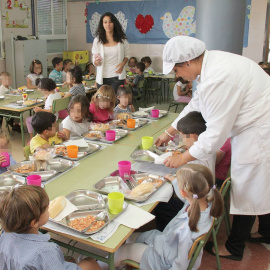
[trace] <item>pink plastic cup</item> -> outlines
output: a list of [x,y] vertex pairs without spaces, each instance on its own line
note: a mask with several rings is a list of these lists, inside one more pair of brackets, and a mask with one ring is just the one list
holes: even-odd
[[114,141],[116,136],[116,131],[114,130],[107,130],[106,133],[106,140],[110,141]]
[[35,174],[27,176],[27,185],[41,186],[41,180],[42,180],[40,175],[33,175]]
[[122,161],[118,162],[118,165],[119,175],[122,177],[126,174],[130,175],[131,169],[131,162],[129,161]]
[[154,118],[158,118],[159,116],[159,110],[155,109],[151,111],[151,116]]
[[5,162],[2,162],[0,166],[2,167],[6,167],[10,166],[10,157],[8,152],[3,152],[1,153],[0,154],[0,155],[5,156],[6,160]]

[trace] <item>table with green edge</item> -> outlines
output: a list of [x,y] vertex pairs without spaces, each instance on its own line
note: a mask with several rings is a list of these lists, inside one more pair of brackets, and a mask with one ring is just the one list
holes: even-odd
[[[0,116],[4,117],[8,119],[19,119],[20,123],[21,130],[22,142],[23,148],[25,145],[24,131],[23,120],[23,114],[28,111],[31,111],[34,107],[39,106],[43,106],[44,102],[36,104],[37,105],[26,107],[22,107],[18,109],[6,107],[4,106],[11,103],[11,102],[15,102],[19,100],[23,100],[21,95],[19,96],[5,96],[5,99],[0,100]],[[28,93],[28,99],[40,99],[43,95],[40,91],[36,90],[32,91],[34,92]]]
[[[117,169],[117,163],[122,160],[129,160],[131,154],[134,150],[136,146],[140,144],[141,137],[146,135],[153,136],[155,140],[159,135],[163,133],[165,128],[168,127],[178,114],[170,113],[169,115],[159,120],[141,128],[137,131],[131,132],[127,138],[121,140],[116,144],[108,146],[102,150],[80,161],[80,164],[51,182],[45,185],[45,189],[49,196],[50,200],[62,195],[64,196],[77,189],[83,189],[94,190],[93,185],[97,182]],[[70,245],[57,240],[53,240],[61,246],[68,249],[99,260],[109,264],[109,269],[115,269],[114,264],[114,254],[117,250],[134,231],[133,229],[120,225],[115,233],[103,244],[89,238],[85,239],[80,238],[48,229],[42,228],[48,231],[86,245],[108,252],[108,257],[103,257],[78,248],[74,245]],[[158,203],[152,203],[141,207],[143,209],[150,212],[155,208]]]

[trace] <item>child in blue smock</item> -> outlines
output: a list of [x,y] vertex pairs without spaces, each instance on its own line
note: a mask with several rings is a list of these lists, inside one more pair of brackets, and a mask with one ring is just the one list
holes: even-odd
[[100,268],[96,261],[89,258],[82,260],[78,265],[74,263],[66,262],[59,246],[49,241],[50,239],[50,234],[43,234],[38,231],[40,227],[47,223],[49,216],[48,208],[49,204],[49,200],[48,196],[43,188],[36,186],[23,186],[16,188],[3,196],[0,205],[0,218],[3,231],[0,237],[0,269],[10,270],[19,269],[35,269],[58,270],[62,270],[66,269],[71,270],[99,270]]
[[[140,270],[178,270],[187,269],[189,263],[188,254],[192,245],[196,238],[208,232],[212,223],[213,217],[219,217],[223,211],[223,201],[220,192],[215,188],[213,176],[208,168],[202,165],[196,164],[187,164],[180,169],[177,173],[177,179],[181,195],[186,201],[184,207],[170,223],[166,227],[163,232],[157,230],[153,230],[138,234],[138,236],[132,237],[135,242],[126,244],[120,247],[115,256],[115,266],[118,267],[121,265],[121,261],[127,259],[140,263]],[[201,264],[202,250],[193,268],[197,269]],[[213,190],[211,198],[207,197],[211,189]]]

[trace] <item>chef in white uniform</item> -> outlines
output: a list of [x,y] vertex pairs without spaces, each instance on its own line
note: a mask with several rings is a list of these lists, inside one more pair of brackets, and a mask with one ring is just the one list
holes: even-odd
[[245,57],[222,51],[207,51],[203,42],[195,38],[184,36],[179,36],[171,39],[166,43],[163,54],[163,73],[167,74],[172,71],[179,77],[189,81],[197,79],[198,85],[194,97],[168,129],[156,141],[157,145],[166,144],[177,132],[176,127],[178,120],[191,111],[200,111],[206,121],[207,128],[190,149],[180,156],[171,157],[164,161],[165,166],[177,168],[190,161],[197,159],[206,159],[212,154],[218,151],[225,142],[227,138],[231,137],[232,149],[231,174],[232,180],[230,213],[234,215],[231,233],[225,245],[219,247],[220,255],[228,259],[241,260],[244,252],[245,242],[249,236],[254,220],[255,215],[259,215],[259,229],[257,238],[251,238],[253,242],[270,242],[270,202],[269,198],[270,192],[270,78],[256,63]]

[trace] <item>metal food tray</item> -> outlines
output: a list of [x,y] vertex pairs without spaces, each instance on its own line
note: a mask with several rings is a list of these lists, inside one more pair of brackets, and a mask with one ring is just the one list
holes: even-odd
[[119,175],[119,174],[118,170],[112,173],[101,180],[94,184],[93,188],[99,192],[104,194],[108,194],[111,192],[120,192],[125,194],[124,195],[126,200],[127,199],[136,202],[143,202],[145,201],[153,195],[165,182],[164,178],[158,175],[151,174],[143,172],[137,171],[131,171],[131,174],[129,180],[130,184],[134,187],[137,186],[137,181],[146,176],[153,179],[161,179],[163,182],[163,184],[154,190],[150,193],[145,195],[140,198],[136,198],[131,196],[124,193],[123,190],[121,187],[124,181],[128,189],[128,187],[126,182],[127,181],[122,179]]
[[42,181],[42,182],[47,181],[57,175],[66,171],[71,168],[74,164],[74,162],[61,158],[58,158],[47,161],[47,166],[46,170],[42,171],[35,171],[28,173],[18,173],[14,170],[16,169],[23,165],[29,164],[33,164],[36,162],[32,161],[24,161],[8,167],[9,168],[7,169],[15,174],[22,176],[26,176],[30,175],[35,174],[41,175]]
[[[83,189],[79,189],[72,192],[67,195],[66,198],[74,205],[80,210],[89,210],[104,209],[106,206],[103,196],[101,194],[91,191]],[[101,203],[99,201],[100,199]]]
[[[85,235],[89,235],[94,234],[101,230],[106,226],[118,216],[126,210],[128,206],[128,205],[124,200],[123,208],[121,212],[119,214],[115,215],[110,214],[106,204],[103,209],[95,210],[82,210],[76,211],[72,213],[67,216],[62,220],[58,222],[50,218],[50,222],[51,221],[58,224],[70,229],[70,230],[75,231],[81,233]],[[99,214],[101,212],[102,212],[105,211],[106,213],[105,224],[101,227],[96,230],[91,232],[87,232],[83,233],[79,230],[69,227],[68,225],[73,219],[78,218],[87,217],[85,216],[91,215],[95,216]]]
[[114,141],[110,141],[106,140],[106,138],[104,134],[105,133],[101,133],[104,135],[100,138],[102,139],[96,138],[91,138],[85,137],[86,134],[83,135],[85,140],[94,141],[98,141],[110,144],[112,144],[127,136],[130,132],[128,130],[118,129],[109,129],[111,130],[115,130],[116,132],[116,137]]
[[20,186],[25,185],[25,178],[23,177],[10,172],[6,172],[0,176],[0,193],[7,191],[11,191],[12,188]]
[[135,128],[128,128],[127,125],[121,125],[113,124],[118,121],[120,120],[113,120],[110,122],[112,126],[116,126],[114,127],[119,128],[126,130],[134,131],[148,124],[149,124],[149,120],[145,119],[135,119],[136,123],[135,124]]
[[[143,115],[141,116],[136,114],[136,112],[135,112],[131,114],[133,115],[132,116],[135,118],[147,118],[149,114],[148,112],[144,112],[147,113],[147,115]],[[138,111],[137,110],[137,112],[138,112]]]
[[[56,156],[59,156],[65,159],[73,161],[78,161],[89,155],[90,155],[100,150],[101,148],[101,146],[97,144],[89,143],[88,142],[88,147],[79,147],[78,155],[77,158],[71,158],[66,155],[60,154],[56,154]],[[56,148],[65,145],[55,145],[54,147]]]
[[160,119],[168,115],[169,112],[167,111],[162,111],[160,112],[159,113],[159,117],[157,118],[152,117],[150,114],[146,117],[152,120],[155,120]]

